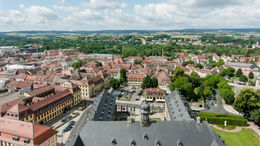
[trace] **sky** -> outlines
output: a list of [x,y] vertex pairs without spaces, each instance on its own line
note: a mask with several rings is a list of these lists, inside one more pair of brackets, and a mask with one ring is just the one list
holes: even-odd
[[260,0],[0,0],[0,32],[14,31],[37,30],[64,30],[68,31],[79,30],[162,30],[193,29],[226,28],[260,28]]

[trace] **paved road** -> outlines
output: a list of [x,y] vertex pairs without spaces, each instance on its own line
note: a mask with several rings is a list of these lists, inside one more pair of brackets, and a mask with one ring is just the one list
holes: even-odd
[[204,110],[202,111],[205,112],[215,113],[222,114],[233,114],[229,112],[224,109],[222,99],[220,95],[219,90],[218,91],[217,89],[216,94],[217,105],[210,105],[210,109]]

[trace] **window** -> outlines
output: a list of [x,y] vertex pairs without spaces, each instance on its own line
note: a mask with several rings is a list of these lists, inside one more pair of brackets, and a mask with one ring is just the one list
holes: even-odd
[[25,143],[29,144],[30,143],[30,139],[25,138],[24,140],[24,144]]
[[13,140],[15,141],[19,141],[20,137],[18,136],[13,136]]

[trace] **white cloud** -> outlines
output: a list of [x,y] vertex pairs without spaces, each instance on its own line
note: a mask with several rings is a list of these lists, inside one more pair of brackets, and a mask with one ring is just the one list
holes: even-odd
[[23,4],[20,4],[19,6],[22,10],[25,6]]
[[20,9],[6,10],[0,10],[0,31],[25,30],[93,30],[116,29],[173,29],[196,28],[236,28],[249,27],[254,28],[259,27],[260,21],[260,0],[224,0],[173,0],[169,0],[165,2],[150,3],[142,5],[138,4],[125,10],[128,5],[118,0],[91,0],[90,2],[75,6],[70,6],[56,3],[55,5],[49,7],[37,6],[25,6],[20,3]]
[[120,0],[90,0],[89,4],[88,2],[82,2],[81,5],[89,8],[103,9],[118,8],[122,9],[127,7],[127,4],[119,1]]
[[55,5],[54,4],[53,9],[60,11],[73,12],[82,10],[82,9],[78,7],[68,6],[63,6]]
[[33,6],[29,7],[27,10],[26,8],[26,12],[28,16],[33,18],[36,19],[43,19],[47,21],[51,20],[55,20],[59,19],[59,16],[54,12],[52,10],[45,7],[37,6]]
[[65,0],[57,0],[61,3],[65,3],[67,1]]

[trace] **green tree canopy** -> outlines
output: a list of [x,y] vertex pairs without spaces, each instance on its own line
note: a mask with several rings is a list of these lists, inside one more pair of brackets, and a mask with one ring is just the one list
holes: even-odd
[[250,117],[250,112],[256,109],[260,108],[260,98],[259,94],[258,94],[252,89],[243,89],[238,95],[235,100],[234,104],[233,105],[236,110],[241,113],[245,115],[245,117]]
[[252,72],[250,72],[248,76],[249,79],[253,79],[254,77],[254,73]]
[[109,81],[110,88],[111,87],[114,89],[118,89],[120,87],[120,83],[118,79],[112,78],[110,78]]
[[260,122],[260,108],[253,110],[250,112],[250,119],[254,120],[254,122],[256,122],[259,126]]
[[192,83],[190,83],[188,77],[179,76],[177,77],[176,77],[174,81],[171,83],[170,83],[169,87],[171,91],[178,90],[189,100],[191,100],[193,97],[193,90]]
[[231,90],[227,88],[222,89],[220,90],[220,94],[227,104],[232,104],[233,103],[235,99],[234,96],[234,92]]
[[127,69],[121,68],[120,71],[120,78],[119,79],[120,83],[125,83],[127,81],[126,70]]
[[175,67],[177,68],[173,71],[173,73],[175,76],[175,77],[184,75],[184,70],[179,67]]
[[236,72],[236,77],[239,77],[243,75],[243,73],[240,67]]
[[248,80],[247,76],[243,75],[241,75],[239,79],[239,81],[243,82],[247,82]]
[[190,79],[192,84],[193,84],[194,87],[196,87],[200,86],[200,79],[201,81],[199,74],[196,72],[192,71],[190,75]]
[[220,72],[220,75],[223,77],[227,76],[232,77],[234,76],[235,70],[235,69],[231,67],[227,67],[229,68],[226,68]]
[[157,78],[152,77],[154,78],[149,77],[151,76],[146,76],[143,81],[141,85],[142,90],[143,89],[152,88],[157,88],[158,86],[158,82]]

